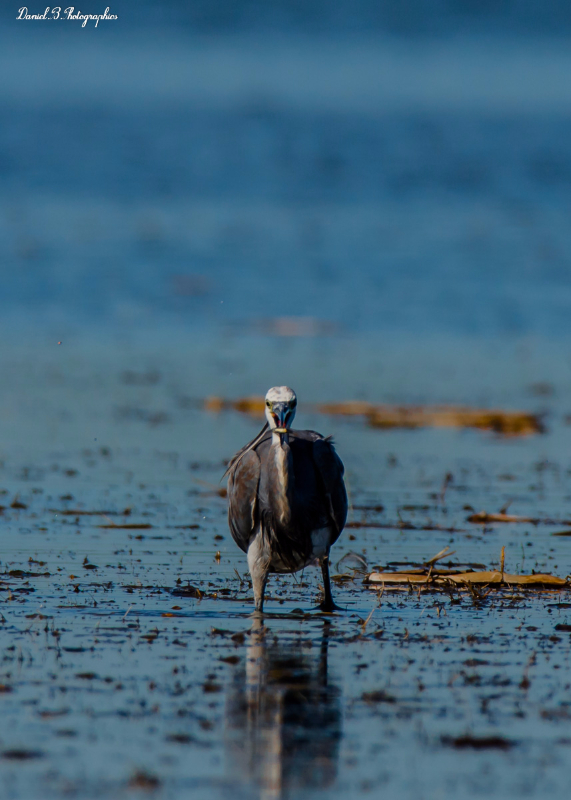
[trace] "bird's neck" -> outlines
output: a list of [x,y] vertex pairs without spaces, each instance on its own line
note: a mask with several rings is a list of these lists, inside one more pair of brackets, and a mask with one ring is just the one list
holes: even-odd
[[283,444],[281,443],[289,444],[289,429],[284,433],[277,432],[279,430],[283,431],[287,429],[284,428],[282,429],[272,429],[272,444],[274,445]]
[[288,434],[283,434],[272,432],[272,439],[271,456],[273,460],[273,465],[275,470],[276,480],[275,492],[273,494],[274,508],[279,520],[283,524],[287,524],[291,519],[292,513],[290,500],[293,488],[293,475],[290,468],[291,464],[291,451],[290,451]]

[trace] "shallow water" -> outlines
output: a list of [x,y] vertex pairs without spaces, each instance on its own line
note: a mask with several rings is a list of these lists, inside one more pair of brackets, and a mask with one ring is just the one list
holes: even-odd
[[[12,389],[3,393],[1,498],[2,512],[2,718],[0,774],[5,798],[120,797],[151,790],[158,797],[237,797],[378,796],[390,790],[404,797],[532,796],[568,788],[569,633],[555,626],[571,624],[571,601],[566,592],[503,592],[477,602],[465,593],[375,591],[364,586],[360,574],[334,588],[343,612],[330,617],[314,610],[319,595],[317,570],[271,580],[263,630],[254,624],[245,560],[227,530],[225,500],[218,493],[224,460],[259,428],[257,422],[231,412],[215,416],[188,403],[193,376],[183,373],[179,357],[93,347],[67,350],[57,347],[3,364]],[[508,361],[472,345],[472,362],[487,358],[499,397],[509,397],[511,405],[546,411],[547,433],[524,439],[505,439],[474,430],[373,431],[357,421],[299,413],[298,422],[335,435],[346,466],[352,505],[349,527],[333,550],[333,565],[349,550],[365,557],[369,567],[426,560],[447,545],[456,551],[450,562],[498,565],[502,545],[509,571],[571,573],[571,539],[553,536],[570,517],[571,465],[568,454],[571,429],[565,423],[565,382],[552,384],[553,395],[534,399],[529,393],[529,359],[514,356],[503,386],[497,383],[493,370]],[[469,508],[496,511],[511,499],[510,513],[560,520],[562,525],[468,524]],[[284,370],[298,370],[299,382],[311,384],[311,347],[295,341],[281,357]],[[192,364],[209,392],[221,387],[207,345]],[[408,374],[407,394],[421,396],[423,378],[420,363],[417,381]],[[464,735],[486,738],[483,749],[461,746]],[[350,376],[340,369],[338,391],[349,390]],[[334,340],[323,340],[319,352],[338,347]],[[445,473],[454,475],[442,497]],[[435,357],[422,368],[439,369]],[[273,347],[266,341],[270,370]],[[387,399],[377,385],[375,399]]]

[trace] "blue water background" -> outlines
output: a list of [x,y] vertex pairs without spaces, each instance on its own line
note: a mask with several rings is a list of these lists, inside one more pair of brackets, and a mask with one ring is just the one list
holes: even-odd
[[[570,14],[563,4],[504,4],[500,10],[457,4],[408,3],[391,12],[371,4],[260,5],[173,3],[116,4],[119,19],[81,28],[77,21],[4,21],[0,59],[0,278],[0,313],[7,336],[61,337],[122,333],[131,337],[178,328],[180,338],[208,330],[280,332],[271,319],[302,316],[301,334],[389,334],[397,336],[544,337],[567,341],[570,333],[571,54],[568,37]],[[82,11],[103,12],[93,2]]]

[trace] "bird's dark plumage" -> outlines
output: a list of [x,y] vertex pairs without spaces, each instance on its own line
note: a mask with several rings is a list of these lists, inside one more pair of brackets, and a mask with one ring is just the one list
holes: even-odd
[[[333,528],[330,545],[336,541],[345,524],[347,515],[347,499],[343,481],[344,468],[330,440],[313,431],[291,431],[289,435],[289,448],[291,452],[295,491],[292,512],[294,538],[287,535],[275,514],[272,493],[271,478],[263,468],[268,466],[272,437],[267,427],[235,457],[237,463],[229,468],[228,496],[230,529],[235,542],[245,553],[255,533],[258,522],[263,518],[267,526],[287,539],[292,538],[291,549],[308,558],[311,554],[310,532],[329,525]],[[289,546],[284,542],[284,551]]]
[[[263,589],[268,572],[295,572],[316,560],[323,564],[328,558],[330,546],[337,540],[346,522],[348,502],[343,479],[344,469],[331,440],[315,432],[289,429],[282,435],[266,425],[255,439],[243,448],[231,461],[228,470],[229,524],[232,536],[240,548],[247,553],[256,595],[256,569],[263,575],[259,608],[263,601]],[[328,572],[326,594],[330,594]]]

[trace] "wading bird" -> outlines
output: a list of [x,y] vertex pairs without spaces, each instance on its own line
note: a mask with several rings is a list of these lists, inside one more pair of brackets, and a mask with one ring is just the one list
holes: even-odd
[[297,403],[296,395],[289,387],[271,387],[265,398],[266,423],[256,438],[239,451],[230,462],[226,472],[228,476],[229,525],[232,536],[240,548],[247,553],[249,570],[252,578],[256,611],[262,613],[266,583],[270,573],[292,573],[317,562],[322,568],[324,593],[321,610],[330,612],[337,608],[332,599],[329,572],[329,551],[344,527],[347,515],[347,497],[343,479],[344,468],[330,440],[313,431],[291,430]]

